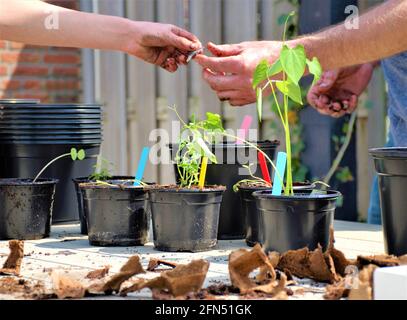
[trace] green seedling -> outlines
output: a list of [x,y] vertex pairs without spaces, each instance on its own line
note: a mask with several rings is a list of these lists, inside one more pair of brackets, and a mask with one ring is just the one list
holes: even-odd
[[[238,140],[262,153],[275,170],[274,162],[261,150],[254,144],[243,139],[243,138],[227,133],[223,127],[220,115],[209,112],[206,113],[206,119],[201,121],[197,121],[194,115],[188,124],[181,118],[175,107],[168,107],[175,112],[182,125],[179,141],[179,148],[176,154],[175,159],[176,164],[180,179],[180,187],[189,188],[198,185],[202,159],[203,157],[207,157],[212,163],[217,163],[216,157],[209,149],[208,144],[212,144],[221,141],[222,137],[230,138],[234,141]],[[283,178],[278,175],[279,180]]]
[[[321,65],[316,57],[309,60],[306,55],[303,45],[298,45],[294,48],[290,48],[286,43],[286,37],[287,23],[294,14],[293,12],[287,16],[285,23],[282,48],[278,59],[272,64],[265,60],[261,61],[257,66],[254,73],[252,84],[257,96],[257,109],[260,122],[262,118],[262,110],[263,106],[262,99],[264,90],[271,89],[276,108],[284,130],[287,157],[286,174],[286,184],[284,190],[285,195],[293,195],[292,160],[292,152],[290,136],[290,129],[288,116],[289,104],[289,99],[303,106],[301,87],[299,83],[302,77],[305,75],[307,67],[310,74],[314,75],[313,84],[318,81],[322,73]],[[282,93],[282,99],[278,99],[277,92]]]
[[110,171],[113,166],[113,163],[99,155],[98,158],[97,163],[93,166],[94,170],[94,172],[89,176],[89,180],[95,180],[104,181],[109,179],[113,176],[112,175]]
[[82,149],[77,150],[76,148],[71,148],[70,152],[68,153],[63,154],[55,158],[46,164],[37,175],[34,179],[33,182],[34,184],[41,175],[51,164],[60,159],[63,158],[70,156],[73,161],[80,160],[80,161],[84,159],[86,155],[84,150]]

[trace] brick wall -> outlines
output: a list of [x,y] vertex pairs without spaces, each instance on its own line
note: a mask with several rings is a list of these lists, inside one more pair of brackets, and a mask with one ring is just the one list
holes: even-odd
[[[33,98],[40,99],[44,102],[77,102],[81,100],[81,50],[73,48],[67,48],[45,47],[26,45],[20,43],[5,41],[0,39],[0,98]],[[56,0],[48,2],[74,9],[78,9],[78,1],[74,0]]]

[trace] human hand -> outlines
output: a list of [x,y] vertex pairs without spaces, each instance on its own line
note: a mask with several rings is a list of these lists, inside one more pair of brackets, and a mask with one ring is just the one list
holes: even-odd
[[185,30],[174,25],[149,22],[139,22],[131,21],[133,27],[133,31],[128,43],[125,48],[124,51],[137,57],[145,61],[159,66],[170,72],[175,72],[178,68],[179,64],[187,64],[187,57],[190,52],[200,49],[202,45],[196,36]]
[[251,41],[237,44],[223,45],[216,45],[212,43],[208,43],[207,48],[215,57],[209,57],[202,54],[196,56],[194,60],[203,67],[203,77],[217,94],[218,98],[222,101],[228,100],[232,106],[241,106],[256,102],[256,93],[252,86],[252,80],[254,72],[259,62],[265,59],[272,63],[277,59],[282,47],[282,43],[273,41]]
[[358,104],[358,98],[366,88],[371,78],[376,63],[368,63],[360,65],[354,66],[332,71],[327,71],[322,74],[321,79],[309,90],[307,97],[308,103],[322,114],[338,118],[346,114],[352,113],[356,108]]

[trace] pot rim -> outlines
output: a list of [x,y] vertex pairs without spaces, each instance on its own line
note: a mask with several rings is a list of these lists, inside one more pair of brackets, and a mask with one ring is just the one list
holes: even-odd
[[381,148],[373,148],[369,149],[369,154],[374,158],[387,158],[392,159],[390,158],[398,159],[402,159],[406,158],[407,160],[407,147],[383,147]]
[[[181,194],[200,194],[211,193],[222,192],[226,191],[226,187],[225,186],[215,185],[206,185],[205,184],[204,189],[201,190],[196,188],[192,189],[185,188],[181,189],[175,189],[179,186],[171,185],[157,185],[160,187],[164,187],[168,186],[170,188],[148,188],[147,186],[148,192],[178,193]],[[216,187],[216,189],[207,189],[211,187]]]
[[[95,185],[95,182],[91,181],[87,182],[79,182],[78,185],[80,189],[93,190],[97,189],[104,190],[118,190],[123,191],[136,190],[140,190],[147,191],[150,184],[151,185],[155,185],[155,183],[147,182],[146,181],[147,186],[136,186],[132,185],[116,184],[111,184],[110,186],[102,185]],[[102,181],[108,183],[111,181],[125,181],[129,182],[130,181],[134,182],[134,179],[110,179]]]
[[[316,183],[298,182],[294,182],[294,184],[293,189],[297,191],[304,190],[312,190],[316,188]],[[251,191],[249,190],[261,191],[272,190],[272,186],[268,187],[267,186],[251,187],[244,187],[238,186],[238,189],[244,191]]]
[[[245,148],[250,148],[250,146],[244,143],[239,144],[235,142],[224,142],[222,143],[208,144],[208,147],[213,148],[227,148],[225,149],[232,148],[238,149]],[[268,141],[270,140],[259,140],[257,141],[248,141],[251,143],[262,149],[272,148],[276,147],[280,145],[280,141],[278,140]],[[172,150],[173,146],[177,146],[180,144],[178,143],[170,143],[166,145]]]
[[261,191],[257,191],[252,194],[256,199],[268,199],[272,200],[293,201],[293,200],[298,201],[330,200],[334,200],[338,198],[343,195],[338,191],[334,190],[329,190],[328,189],[327,194],[312,194],[300,196],[296,195],[292,196],[279,195],[281,196],[271,195],[271,191],[263,190]]
[[59,181],[59,179],[51,178],[40,178],[34,183],[32,182],[34,178],[4,178],[0,179],[0,187],[7,186],[13,186],[17,187],[21,186],[22,187],[31,186],[52,185],[56,185]]

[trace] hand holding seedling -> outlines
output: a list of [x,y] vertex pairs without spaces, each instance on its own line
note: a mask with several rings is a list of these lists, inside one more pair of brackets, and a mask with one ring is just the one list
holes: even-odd
[[215,57],[211,57],[201,54],[196,56],[195,61],[199,63],[203,69],[203,77],[217,94],[218,98],[222,101],[228,100],[232,106],[239,106],[248,104],[256,101],[256,94],[252,86],[252,79],[254,71],[259,62],[265,59],[271,63],[277,59],[282,46],[282,42],[270,41],[251,41],[238,44],[222,45],[216,45],[212,43],[208,43],[207,48]]
[[340,117],[346,114],[350,114],[356,109],[358,102],[358,98],[360,95],[366,88],[371,78],[376,63],[366,63],[368,64],[359,65],[332,71],[327,71],[322,74],[321,79],[309,90],[307,97],[308,102],[319,112],[325,115],[329,115],[333,117]]

